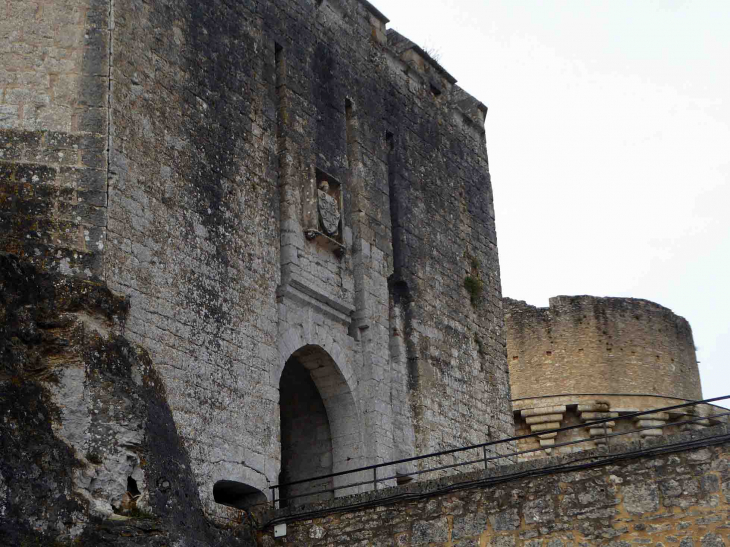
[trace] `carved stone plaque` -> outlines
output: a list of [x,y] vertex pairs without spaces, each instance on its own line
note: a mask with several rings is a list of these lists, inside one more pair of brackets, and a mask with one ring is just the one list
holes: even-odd
[[337,235],[340,219],[339,203],[335,198],[327,193],[328,187],[328,182],[323,182],[318,191],[318,209],[320,221],[324,232],[329,236]]

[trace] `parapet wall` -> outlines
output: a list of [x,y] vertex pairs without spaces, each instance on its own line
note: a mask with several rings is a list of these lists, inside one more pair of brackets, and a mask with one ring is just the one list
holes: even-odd
[[[391,490],[343,500],[315,513],[289,516],[285,537],[273,538],[273,527],[267,527],[259,545],[361,545],[365,547],[384,545],[428,545],[432,547],[588,547],[592,546],[627,547],[634,545],[678,545],[684,547],[724,547],[730,545],[730,448],[726,427],[710,431],[689,433],[610,448],[613,460],[590,467],[592,457],[608,455],[606,451],[591,451],[583,454],[522,463],[495,471],[453,477],[451,481],[427,481],[408,490]],[[662,448],[677,442],[697,443],[693,447],[662,454]],[[509,472],[522,477],[499,482],[494,477]],[[712,445],[711,436],[725,435],[721,444]],[[642,456],[629,454],[643,449],[657,452]]]
[[702,394],[690,323],[667,308],[646,300],[623,298],[601,298],[589,296],[559,296],[550,299],[549,308],[539,308],[505,297],[504,304],[508,359],[513,400],[551,395],[574,394],[644,394],[685,399],[701,399]]

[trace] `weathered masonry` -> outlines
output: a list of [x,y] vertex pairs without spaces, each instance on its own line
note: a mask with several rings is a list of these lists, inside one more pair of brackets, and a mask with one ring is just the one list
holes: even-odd
[[[508,298],[504,299],[505,327],[516,434],[521,435],[569,426],[604,418],[616,418],[630,413],[677,405],[689,400],[703,399],[691,327],[686,320],[664,307],[646,300],[626,298],[601,298],[589,296],[559,296],[550,299],[549,308],[539,308]],[[713,420],[699,420],[676,427],[671,424],[684,422],[691,411],[696,418],[718,413],[710,404],[695,407],[641,416],[632,421],[608,422],[606,428],[586,428],[528,438],[521,442],[521,449],[545,448],[523,457],[541,457],[553,453],[552,446],[578,438],[593,437],[595,442],[559,447],[558,453],[598,446],[605,442],[604,436],[615,431],[636,431],[633,437],[659,436],[689,428],[700,428],[712,425]]]
[[520,399],[551,395],[592,393],[638,395],[652,394],[669,398],[702,399],[702,393],[691,327],[687,321],[661,305],[646,300],[626,298],[601,298],[589,296],[559,296],[550,299],[549,308],[539,308],[505,297],[505,321],[508,334],[508,354],[513,399]]
[[[513,434],[493,205],[483,126],[487,108],[457,86],[454,78],[415,44],[386,27],[387,19],[365,0],[9,0],[2,5],[0,73],[0,248],[6,258],[15,296],[1,300],[10,319],[3,337],[12,356],[0,378],[9,417],[22,405],[24,385],[39,389],[65,458],[46,465],[75,468],[59,491],[69,502],[68,514],[107,516],[136,507],[165,515],[174,499],[197,499],[205,516],[222,523],[240,517],[239,509],[266,498],[275,483],[509,436]],[[25,530],[22,474],[29,449],[21,438],[1,470],[0,505]],[[44,516],[33,517],[48,537],[78,537],[88,518]],[[167,413],[174,452],[146,444]],[[132,422],[114,409],[132,407],[144,404]],[[116,356],[100,369],[93,364],[100,354]],[[90,287],[99,292],[95,301],[79,297]],[[69,339],[59,328],[87,333]],[[180,461],[179,475],[164,466]],[[284,492],[293,504],[300,491]]]
[[[277,545],[357,545],[370,546],[393,545],[419,545],[435,547],[629,547],[634,545],[696,547],[724,547],[730,544],[730,443],[726,426],[712,430],[685,433],[614,446],[610,450],[594,449],[580,454],[552,457],[505,467],[494,471],[451,476],[448,480],[426,481],[402,489],[363,494],[347,501],[351,505],[338,507],[333,501],[313,512],[289,515],[285,535],[274,537],[273,526],[266,529],[259,543],[266,547]],[[675,443],[688,443],[685,448],[666,451]],[[503,473],[514,473],[518,478],[499,480]],[[599,457],[606,458],[603,462],[594,461]]]

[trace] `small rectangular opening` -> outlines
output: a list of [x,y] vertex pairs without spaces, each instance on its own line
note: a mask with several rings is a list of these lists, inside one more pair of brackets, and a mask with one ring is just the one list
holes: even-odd
[[283,47],[278,43],[274,42],[274,61],[275,65],[274,70],[274,94],[273,96],[276,115],[276,153],[279,158],[278,175],[280,185],[283,181],[282,172],[282,166],[281,162],[285,155],[281,153],[286,149],[284,137],[285,133],[284,121],[285,117],[284,107],[285,87],[285,64],[283,51]]
[[394,134],[388,131],[386,133],[386,144],[388,152],[390,153],[394,151]]
[[442,93],[441,89],[434,84],[435,83],[430,83],[430,89],[433,95],[437,97],[441,95]]
[[397,181],[398,171],[398,164],[397,143],[394,133],[390,131],[386,131],[385,136],[385,142],[387,153],[387,168],[391,229],[391,240],[393,251],[393,265],[396,278],[401,279],[406,263],[403,248],[405,235],[400,222],[400,202],[401,196],[399,192]]
[[276,87],[278,91],[279,86],[283,84],[284,76],[284,68],[283,47],[279,44],[275,42],[274,44],[275,56],[275,67]]
[[355,139],[356,130],[355,129],[355,108],[351,99],[347,98],[345,100],[346,135],[347,139],[348,147],[347,151],[349,160],[352,160],[352,152],[351,146]]

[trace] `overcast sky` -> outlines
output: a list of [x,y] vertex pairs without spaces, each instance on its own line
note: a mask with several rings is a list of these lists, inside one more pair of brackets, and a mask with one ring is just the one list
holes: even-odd
[[439,56],[441,63],[465,89],[487,105],[486,134],[495,201],[503,294],[545,307],[550,296],[582,294],[644,298],[669,307],[692,324],[705,397],[730,395],[730,0],[683,1],[679,0],[371,0],[391,21],[390,26]]

